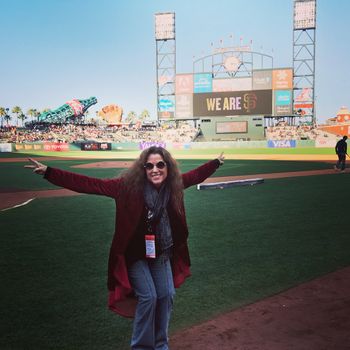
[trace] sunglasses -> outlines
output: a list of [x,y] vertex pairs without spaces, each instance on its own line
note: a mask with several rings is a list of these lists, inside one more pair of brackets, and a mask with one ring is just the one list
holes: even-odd
[[155,164],[148,162],[144,164],[144,168],[147,170],[151,170],[155,167],[157,167],[159,169],[164,169],[166,167],[166,163],[162,161],[160,161]]

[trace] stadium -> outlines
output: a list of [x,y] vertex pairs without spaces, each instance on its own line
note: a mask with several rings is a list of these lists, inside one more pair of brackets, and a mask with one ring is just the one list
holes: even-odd
[[[170,329],[170,345],[172,350],[295,349],[348,349],[350,269],[348,222],[349,201],[343,198],[349,190],[349,169],[341,174],[332,168],[336,162],[335,145],[343,135],[350,136],[350,111],[344,106],[323,124],[317,122],[315,103],[316,0],[293,0],[293,67],[275,67],[272,55],[253,49],[251,43],[216,47],[212,45],[209,53],[193,58],[191,72],[176,72],[175,12],[155,13],[156,79],[157,110],[151,113],[145,109],[139,116],[132,113],[124,115],[124,106],[117,101],[101,106],[98,96],[81,96],[45,110],[0,107],[0,187],[2,306],[0,349],[121,349],[128,349],[132,323],[109,312],[106,301],[106,267],[108,263],[108,250],[113,237],[115,203],[108,197],[82,194],[55,186],[24,168],[30,157],[49,166],[100,179],[115,178],[127,170],[142,151],[152,146],[160,146],[171,152],[183,174],[224,152],[225,164],[200,185],[190,187],[185,193],[186,214],[188,221],[192,276],[177,292]],[[98,107],[93,117],[89,110]]]

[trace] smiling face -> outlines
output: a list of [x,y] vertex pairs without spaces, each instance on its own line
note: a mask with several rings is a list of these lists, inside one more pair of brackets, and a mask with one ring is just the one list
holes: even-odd
[[[166,179],[168,174],[168,171],[167,166],[163,158],[160,154],[150,154],[147,159],[146,163],[150,163],[153,164],[153,168],[149,169],[146,166],[145,170],[147,179],[157,188],[159,188]],[[162,169],[160,169],[156,166],[154,166],[160,162],[163,162],[166,166]]]

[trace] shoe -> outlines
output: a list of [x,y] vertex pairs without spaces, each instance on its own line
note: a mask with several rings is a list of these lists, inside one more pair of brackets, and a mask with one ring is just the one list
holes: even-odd
[[335,164],[334,169],[335,171],[339,171],[340,169],[339,170]]
[[347,171],[345,169],[340,171],[341,173],[345,173]]

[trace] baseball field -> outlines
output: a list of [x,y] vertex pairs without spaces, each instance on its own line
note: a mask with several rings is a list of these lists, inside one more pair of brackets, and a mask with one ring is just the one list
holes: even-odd
[[[185,190],[185,201],[188,224],[190,232],[189,244],[192,261],[192,276],[177,292],[171,326],[172,349],[215,349],[215,345],[196,347],[195,343],[180,345],[183,330],[263,301],[331,273],[342,271],[350,266],[349,201],[350,184],[349,172],[337,173],[333,170],[335,155],[332,149],[237,150],[225,149],[226,162],[213,176],[218,181],[236,176],[242,178],[263,177],[264,184],[252,186],[240,186],[224,189],[198,191],[195,187]],[[137,152],[91,152],[58,153],[0,153],[0,204],[1,232],[0,239],[1,293],[1,326],[0,349],[65,349],[69,350],[82,349],[128,349],[132,323],[108,311],[106,282],[108,253],[114,230],[114,203],[112,199],[91,195],[75,195],[64,192],[23,167],[28,157],[32,157],[48,165],[91,176],[104,178],[117,176],[137,156]],[[174,151],[183,173],[218,155],[222,150],[197,151]],[[262,347],[235,347],[235,338],[232,334],[224,339],[227,347],[222,345],[216,349],[264,349]],[[334,328],[323,344],[332,344]],[[338,331],[349,320],[337,319]],[[341,338],[345,332],[336,334],[337,341],[348,346]],[[348,296],[343,307],[350,308],[350,301]],[[315,347],[315,349],[333,349],[330,347]],[[210,333],[210,326],[201,332]],[[257,319],[252,311],[250,319]],[[290,347],[290,349],[307,349],[300,347]]]

